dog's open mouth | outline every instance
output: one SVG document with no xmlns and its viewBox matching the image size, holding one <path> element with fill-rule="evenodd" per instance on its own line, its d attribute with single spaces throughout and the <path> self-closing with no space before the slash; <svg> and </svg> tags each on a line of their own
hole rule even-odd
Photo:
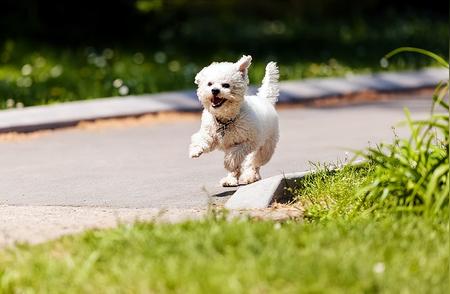
<svg viewBox="0 0 450 294">
<path fill-rule="evenodd" d="M 212 107 L 215 108 L 220 107 L 226 100 L 227 99 L 223 98 L 217 96 L 213 96 L 211 99 Z"/>
</svg>

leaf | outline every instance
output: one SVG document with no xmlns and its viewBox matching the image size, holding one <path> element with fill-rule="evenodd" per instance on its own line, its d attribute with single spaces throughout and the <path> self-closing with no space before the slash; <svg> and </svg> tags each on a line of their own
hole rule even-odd
<svg viewBox="0 0 450 294">
<path fill-rule="evenodd" d="M 422 54 L 432 58 L 433 59 L 443 66 L 449 69 L 449 65 L 447 61 L 438 55 L 430 51 L 424 49 L 412 47 L 401 47 L 396 49 L 395 49 L 390 52 L 386 54 L 384 58 L 388 59 L 397 54 L 403 52 L 412 52 Z"/>
</svg>

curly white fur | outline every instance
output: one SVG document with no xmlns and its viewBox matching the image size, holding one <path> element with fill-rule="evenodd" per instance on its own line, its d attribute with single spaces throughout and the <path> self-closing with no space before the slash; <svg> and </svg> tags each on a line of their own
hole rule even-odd
<svg viewBox="0 0 450 294">
<path fill-rule="evenodd" d="M 198 157 L 202 154 L 217 149 L 225 151 L 224 166 L 229 172 L 227 176 L 220 181 L 223 186 L 235 186 L 239 184 L 248 184 L 261 179 L 260 172 L 260 167 L 268 162 L 272 156 L 279 138 L 278 116 L 274 107 L 279 93 L 278 83 L 279 73 L 275 62 L 267 63 L 265 76 L 256 96 L 245 96 L 249 82 L 248 75 L 248 68 L 251 63 L 251 56 L 244 56 L 235 63 L 227 62 L 213 63 L 199 72 L 195 78 L 195 82 L 198 86 L 197 95 L 204 108 L 202 118 L 200 130 L 192 136 L 189 154 L 191 158 Z"/>
</svg>

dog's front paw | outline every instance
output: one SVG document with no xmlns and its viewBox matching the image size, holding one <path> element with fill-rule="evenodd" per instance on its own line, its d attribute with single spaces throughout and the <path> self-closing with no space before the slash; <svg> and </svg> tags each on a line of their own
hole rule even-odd
<svg viewBox="0 0 450 294">
<path fill-rule="evenodd" d="M 220 180 L 220 185 L 224 187 L 233 187 L 238 186 L 238 178 L 235 177 L 231 175 L 228 175 Z"/>
<path fill-rule="evenodd" d="M 189 157 L 192 158 L 196 158 L 200 156 L 203 152 L 203 149 L 201 147 L 194 145 L 195 146 L 191 146 L 189 150 Z"/>
</svg>

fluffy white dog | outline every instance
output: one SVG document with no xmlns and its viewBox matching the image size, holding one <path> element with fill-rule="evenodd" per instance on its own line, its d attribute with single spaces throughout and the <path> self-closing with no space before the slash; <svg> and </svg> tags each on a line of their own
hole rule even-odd
<svg viewBox="0 0 450 294">
<path fill-rule="evenodd" d="M 189 155 L 192 159 L 198 157 L 203 153 L 209 152 L 217 148 L 225 152 L 224 163 L 225 167 L 229 172 L 227 176 L 220 181 L 222 186 L 236 186 L 240 184 L 248 184 L 262 179 L 259 172 L 261 166 L 265 165 L 272 157 L 279 138 L 278 116 L 274 106 L 277 101 L 279 92 L 278 82 L 279 72 L 275 62 L 268 63 L 266 67 L 265 76 L 256 96 L 245 96 L 249 81 L 248 76 L 248 69 L 251 63 L 251 56 L 243 56 L 237 63 L 225 62 L 215 62 L 201 70 L 195 77 L 195 82 L 198 86 L 197 95 L 204 108 L 202 115 L 200 130 L 192 136 Z"/>
</svg>

